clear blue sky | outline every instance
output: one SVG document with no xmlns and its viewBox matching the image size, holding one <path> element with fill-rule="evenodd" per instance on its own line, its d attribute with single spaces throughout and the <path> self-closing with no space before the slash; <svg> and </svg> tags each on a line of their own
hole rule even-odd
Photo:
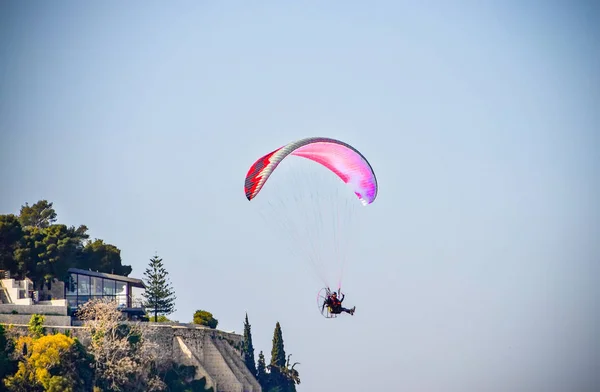
<svg viewBox="0 0 600 392">
<path fill-rule="evenodd" d="M 265 351 L 268 362 L 275 322 L 282 324 L 286 352 L 300 363 L 301 391 L 588 391 L 600 389 L 600 290 L 597 282 L 600 275 L 600 60 L 599 7 L 592 2 L 518 1 L 486 2 L 299 2 L 155 2 L 76 2 L 4 1 L 0 6 L 0 213 L 17 213 L 22 204 L 44 199 L 54 202 L 61 224 L 89 226 L 91 234 L 121 248 L 123 263 L 133 265 L 132 276 L 139 277 L 156 251 L 165 261 L 178 297 L 174 320 L 189 321 L 195 309 L 212 310 L 222 329 L 241 331 L 246 310 L 252 326 L 255 349 Z M 362 150 L 377 172 L 380 189 L 345 275 L 346 303 L 357 306 L 357 314 L 327 321 L 316 312 L 315 297 L 320 285 L 279 241 L 272 241 L 243 194 L 243 180 L 250 164 L 260 155 L 292 140 L 314 135 L 340 138 Z"/>
</svg>

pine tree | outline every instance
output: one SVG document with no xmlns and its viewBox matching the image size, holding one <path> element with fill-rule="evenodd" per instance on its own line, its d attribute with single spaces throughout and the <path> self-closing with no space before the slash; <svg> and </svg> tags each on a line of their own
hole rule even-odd
<svg viewBox="0 0 600 392">
<path fill-rule="evenodd" d="M 145 277 L 146 291 L 142 294 L 145 300 L 143 306 L 154 314 L 154 321 L 158 321 L 158 315 L 167 315 L 172 313 L 176 310 L 174 302 L 176 298 L 174 291 L 168 279 L 168 273 L 164 267 L 161 259 L 156 254 L 150 261 L 149 266 L 144 273 Z"/>
<path fill-rule="evenodd" d="M 244 359 L 246 366 L 253 375 L 257 374 L 256 364 L 255 363 L 253 343 L 252 342 L 251 327 L 248 320 L 248 316 L 246 312 L 246 316 L 244 324 L 244 332 L 243 345 Z"/>
<path fill-rule="evenodd" d="M 257 379 L 263 390 L 263 391 L 267 391 L 268 383 L 268 374 L 266 368 L 265 358 L 263 353 L 261 349 L 258 358 L 258 362 L 256 375 Z"/>
</svg>

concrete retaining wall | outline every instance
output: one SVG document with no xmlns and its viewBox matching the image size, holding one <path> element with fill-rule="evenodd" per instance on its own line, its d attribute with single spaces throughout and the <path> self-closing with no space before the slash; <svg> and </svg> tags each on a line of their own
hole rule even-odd
<svg viewBox="0 0 600 392">
<path fill-rule="evenodd" d="M 33 315 L 24 315 L 0 314 L 0 324 L 28 324 L 32 316 Z M 71 321 L 71 316 L 66 316 L 44 315 L 45 319 L 44 326 L 61 326 L 70 325 Z"/>
<path fill-rule="evenodd" d="M 53 300 L 39 301 L 35 304 L 38 305 L 43 305 L 67 307 L 67 300 L 65 299 L 55 299 Z"/>
<path fill-rule="evenodd" d="M 242 384 L 242 392 L 249 392 L 260 391 L 261 388 L 254 376 L 249 372 L 241 358 L 241 353 L 235 350 L 228 341 L 217 335 L 212 337 L 213 342 L 223 358 L 236 377 Z"/>
<path fill-rule="evenodd" d="M 5 304 L 0 304 L 0 314 L 12 314 L 14 310 L 17 314 L 30 315 L 35 314 L 54 315 L 67 316 L 68 314 L 67 306 L 43 305 L 27 305 Z"/>
<path fill-rule="evenodd" d="M 206 378 L 206 385 L 208 388 L 212 388 L 217 392 L 217 384 L 209 372 L 204 367 L 197 357 L 187 346 L 180 336 L 177 336 L 173 338 L 175 343 L 173 347 L 173 359 L 177 358 L 176 362 L 186 366 L 195 366 L 197 370 L 194 379 L 200 379 L 204 377 Z"/>
</svg>

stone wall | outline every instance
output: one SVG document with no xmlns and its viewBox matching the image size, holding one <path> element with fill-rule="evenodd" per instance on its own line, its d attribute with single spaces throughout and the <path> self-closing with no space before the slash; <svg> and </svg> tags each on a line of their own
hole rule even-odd
<svg viewBox="0 0 600 392">
<path fill-rule="evenodd" d="M 256 379 L 248 370 L 244 364 L 241 349 L 243 336 L 195 325 L 169 325 L 151 324 L 150 339 L 159 345 L 160 349 L 163 353 L 167 352 L 175 362 L 186 365 L 194 365 L 198 369 L 196 378 L 207 377 L 207 386 L 212 387 L 218 392 L 262 392 L 261 388 Z"/>
<path fill-rule="evenodd" d="M 190 363 L 196 361 L 200 363 L 202 368 L 198 371 L 210 374 L 210 382 L 218 392 L 261 392 L 260 386 L 253 375 L 248 371 L 242 360 L 241 346 L 243 337 L 242 336 L 204 327 L 192 325 L 188 326 L 175 326 L 171 327 L 175 344 L 170 344 L 174 360 L 179 363 Z"/>
</svg>

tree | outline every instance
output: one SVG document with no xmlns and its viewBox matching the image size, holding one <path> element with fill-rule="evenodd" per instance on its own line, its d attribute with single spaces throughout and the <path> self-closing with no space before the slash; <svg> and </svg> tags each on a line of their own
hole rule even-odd
<svg viewBox="0 0 600 392">
<path fill-rule="evenodd" d="M 46 331 L 43 325 L 45 320 L 45 316 L 40 314 L 33 314 L 30 319 L 28 324 L 28 328 L 30 335 L 35 339 L 39 338 L 44 335 L 45 335 Z"/>
<path fill-rule="evenodd" d="M 193 319 L 193 323 L 196 324 L 207 326 L 213 329 L 215 329 L 216 328 L 218 324 L 218 320 L 213 317 L 212 313 L 202 310 L 197 310 L 194 314 Z"/>
<path fill-rule="evenodd" d="M 164 390 L 165 384 L 153 369 L 163 369 L 167 362 L 166 353 L 160 350 L 157 344 L 152 342 L 147 338 L 149 331 L 145 323 L 124 323 L 122 314 L 114 301 L 107 299 L 86 301 L 77 311 L 78 318 L 84 321 L 84 328 L 91 338 L 88 350 L 95 358 L 95 370 L 97 377 L 96 385 L 103 390 L 135 391 L 153 391 Z"/>
<path fill-rule="evenodd" d="M 14 351 L 14 343 L 12 339 L 7 338 L 5 328 L 4 326 L 0 324 L 0 391 L 6 391 L 4 383 L 2 381 L 8 376 L 14 374 L 17 370 L 17 361 L 13 360 L 12 356 Z"/>
<path fill-rule="evenodd" d="M 152 315 L 146 314 L 146 317 L 148 317 L 148 321 L 151 322 L 163 323 L 167 323 L 171 322 L 178 323 L 178 321 L 176 320 L 171 320 L 166 317 L 167 316 L 161 315 L 159 315 L 156 319 L 156 317 Z"/>
<path fill-rule="evenodd" d="M 261 350 L 258 357 L 258 363 L 257 368 L 256 377 L 261 387 L 264 391 L 267 391 L 269 378 L 269 373 L 268 375 L 267 371 L 264 354 L 263 354 L 262 350 Z"/>
<path fill-rule="evenodd" d="M 20 222 L 23 227 L 30 226 L 41 228 L 46 228 L 56 221 L 57 214 L 53 208 L 53 203 L 46 200 L 41 200 L 30 206 L 26 202 L 24 206 L 21 206 L 19 218 Z"/>
<path fill-rule="evenodd" d="M 244 325 L 244 331 L 243 344 L 242 348 L 244 355 L 244 361 L 248 369 L 254 376 L 257 372 L 254 355 L 254 350 L 252 340 L 251 329 L 251 325 L 249 324 L 247 312 L 246 315 Z"/>
<path fill-rule="evenodd" d="M 12 347 L 12 358 L 18 361 L 17 371 L 11 376 L 5 378 L 4 384 L 8 390 L 17 392 L 26 391 L 51 391 L 80 392 L 92 390 L 94 376 L 92 368 L 93 357 L 87 353 L 82 344 L 76 339 L 61 333 L 57 333 L 50 335 L 45 335 L 44 316 L 33 314 L 29 322 L 29 334 L 20 336 Z"/>
<path fill-rule="evenodd" d="M 93 383 L 92 358 L 78 341 L 61 333 L 39 337 L 23 336 L 17 339 L 16 345 L 20 354 L 17 373 L 5 379 L 5 384 L 9 391 L 50 391 L 81 392 L 91 390 Z"/>
<path fill-rule="evenodd" d="M 45 253 L 43 242 L 43 238 L 42 229 L 35 227 L 26 227 L 23 231 L 23 235 L 17 248 L 14 252 L 14 256 L 17 266 L 16 271 L 10 271 L 22 278 L 29 277 L 37 288 L 37 284 L 43 280 L 43 277 L 46 272 L 46 264 L 41 256 Z"/>
<path fill-rule="evenodd" d="M 271 360 L 269 367 L 271 383 L 275 386 L 283 385 L 283 378 L 279 369 L 285 366 L 285 353 L 281 327 L 279 321 L 276 324 L 272 341 Z"/>
<path fill-rule="evenodd" d="M 301 382 L 300 380 L 298 371 L 294 369 L 297 364 L 299 364 L 299 362 L 295 362 L 290 368 L 290 360 L 291 354 L 289 354 L 287 360 L 286 365 L 285 367 L 280 369 L 281 373 L 291 384 L 293 388 L 293 384 L 300 384 Z M 295 390 L 295 386 L 294 389 L 292 390 Z"/>
<path fill-rule="evenodd" d="M 26 203 L 21 209 L 21 213 L 18 217 L 13 214 L 0 215 L 0 269 L 9 270 L 15 277 L 22 278 L 28 277 L 33 281 L 35 289 L 41 288 L 44 283 L 49 286 L 53 279 L 66 280 L 68 269 L 72 267 L 127 276 L 132 272 L 131 266 L 122 265 L 120 251 L 116 246 L 104 243 L 100 238 L 89 242 L 88 228 L 83 224 L 78 227 L 61 224 L 55 224 L 56 214 L 52 207 L 52 203 L 42 200 L 31 206 Z"/>
<path fill-rule="evenodd" d="M 54 278 L 64 281 L 68 275 L 68 268 L 76 265 L 81 259 L 80 255 L 84 247 L 83 240 L 87 238 L 87 227 L 81 225 L 79 228 L 69 227 L 63 224 L 55 224 L 41 230 L 41 234 L 40 251 L 39 255 L 42 268 L 38 268 L 38 273 L 42 283 L 50 284 Z"/>
<path fill-rule="evenodd" d="M 22 227 L 17 217 L 13 214 L 6 215 L 0 215 L 0 269 L 10 271 L 14 273 L 17 271 L 17 262 L 15 259 L 14 252 L 18 247 L 23 234 Z"/>
<path fill-rule="evenodd" d="M 271 361 L 269 366 L 270 374 L 270 383 L 272 387 L 280 387 L 281 392 L 294 392 L 296 391 L 294 382 L 287 376 L 290 374 L 287 370 L 286 356 L 284 346 L 281 327 L 279 322 L 277 322 L 274 332 L 273 341 L 272 339 L 273 344 L 271 354 Z M 297 376 L 297 372 L 294 368 L 294 375 Z"/>
<path fill-rule="evenodd" d="M 57 224 L 44 228 L 30 226 L 23 229 L 19 245 L 13 253 L 17 266 L 16 271 L 12 271 L 23 277 L 27 276 L 33 281 L 36 288 L 41 287 L 44 283 L 49 284 L 55 277 L 63 281 L 67 276 L 68 267 L 74 267 L 81 259 L 83 247 L 83 240 L 87 237 L 85 225 L 78 228 Z"/>
<path fill-rule="evenodd" d="M 122 265 L 122 262 L 120 254 L 120 249 L 113 245 L 104 243 L 102 239 L 97 239 L 86 244 L 83 250 L 83 254 L 78 267 L 82 269 L 89 269 L 95 271 L 127 276 L 131 273 L 133 267 L 126 265 Z"/>
<path fill-rule="evenodd" d="M 170 392 L 214 392 L 214 387 L 206 388 L 206 377 L 202 377 L 199 379 L 195 379 L 197 368 L 194 366 L 189 366 L 173 363 L 171 367 L 166 371 L 162 377 L 166 385 L 166 390 Z"/>
<path fill-rule="evenodd" d="M 158 316 L 172 314 L 175 310 L 175 302 L 176 297 L 173 289 L 168 279 L 168 273 L 164 267 L 161 259 L 156 254 L 150 261 L 149 266 L 144 272 L 146 287 L 146 291 L 142 294 L 145 300 L 143 306 L 154 314 L 154 320 L 158 320 Z"/>
</svg>

